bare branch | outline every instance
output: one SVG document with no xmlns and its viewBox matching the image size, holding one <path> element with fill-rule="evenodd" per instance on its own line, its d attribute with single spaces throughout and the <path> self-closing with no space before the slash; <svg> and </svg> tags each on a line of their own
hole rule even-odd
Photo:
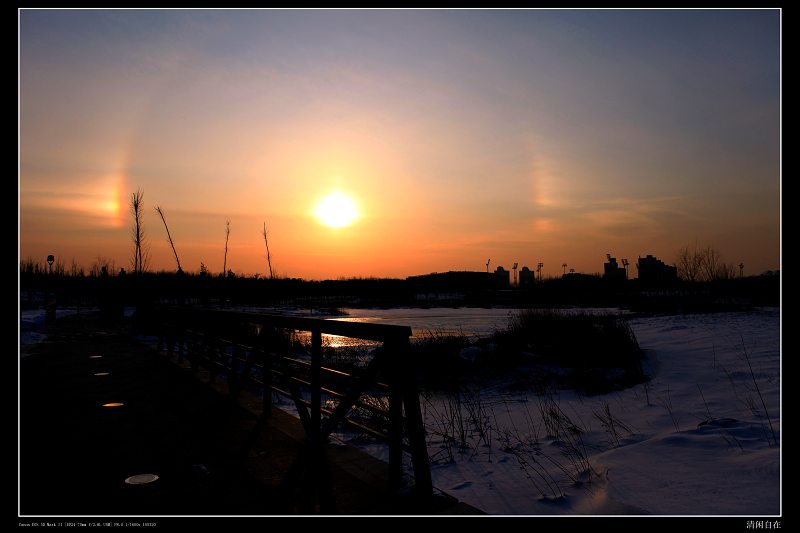
<svg viewBox="0 0 800 533">
<path fill-rule="evenodd" d="M 273 279 L 273 272 L 271 262 L 270 250 L 269 249 L 267 235 L 266 223 L 264 221 L 263 231 L 263 235 L 265 242 L 268 266 L 270 279 Z"/>
<path fill-rule="evenodd" d="M 175 257 L 177 265 L 177 269 L 179 273 L 183 271 L 182 270 L 178 256 L 166 222 L 164 214 L 162 210 L 159 206 L 156 206 L 155 209 L 161 217 L 168 235 L 168 239 Z"/>
<path fill-rule="evenodd" d="M 223 270 L 223 277 L 227 276 L 227 263 L 228 243 L 230 231 L 230 221 L 229 217 L 226 221 L 226 228 L 225 232 L 226 236 L 225 243 L 225 252 Z"/>
</svg>

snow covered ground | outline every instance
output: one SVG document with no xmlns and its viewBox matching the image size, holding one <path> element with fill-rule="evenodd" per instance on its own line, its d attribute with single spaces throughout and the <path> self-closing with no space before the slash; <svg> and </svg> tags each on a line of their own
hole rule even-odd
<svg viewBox="0 0 800 533">
<path fill-rule="evenodd" d="M 558 391 L 543 396 L 497 384 L 465 391 L 457 408 L 461 414 L 453 418 L 454 402 L 443 397 L 423 399 L 434 485 L 492 515 L 631 514 L 676 515 L 777 515 L 781 513 L 780 388 L 780 311 L 774 308 L 749 312 L 636 318 L 630 322 L 646 355 L 646 367 L 653 378 L 648 384 L 604 395 L 583 396 L 571 391 Z M 386 448 L 356 439 L 353 443 L 384 459 Z M 466 429 L 451 432 L 448 424 Z M 466 447 L 457 446 L 461 435 Z"/>
</svg>

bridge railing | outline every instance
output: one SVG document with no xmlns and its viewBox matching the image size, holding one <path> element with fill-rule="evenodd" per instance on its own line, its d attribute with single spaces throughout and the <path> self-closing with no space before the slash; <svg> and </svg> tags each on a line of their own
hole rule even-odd
<svg viewBox="0 0 800 533">
<path fill-rule="evenodd" d="M 253 389 L 262 395 L 263 417 L 270 417 L 275 394 L 289 398 L 294 404 L 302 423 L 309 447 L 320 451 L 331 433 L 343 424 L 387 442 L 389 447 L 389 483 L 395 491 L 403 486 L 403 453 L 410 453 L 416 495 L 426 497 L 432 495 L 432 484 L 423 423 L 415 377 L 408 353 L 412 331 L 409 327 L 246 312 L 184 308 L 167 308 L 160 311 L 159 320 L 161 327 L 160 342 L 169 355 L 188 360 L 193 369 L 205 368 L 212 383 L 219 377 L 227 380 L 229 394 L 234 398 L 244 389 Z M 323 348 L 323 335 L 370 341 L 373 346 L 366 361 L 336 366 L 327 356 L 332 350 Z M 302 336 L 306 342 L 296 342 Z"/>
</svg>

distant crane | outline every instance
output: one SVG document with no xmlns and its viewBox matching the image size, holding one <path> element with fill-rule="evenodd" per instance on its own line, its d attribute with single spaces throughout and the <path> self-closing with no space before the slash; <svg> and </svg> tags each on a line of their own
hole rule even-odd
<svg viewBox="0 0 800 533">
<path fill-rule="evenodd" d="M 489 270 L 489 267 L 491 259 L 487 259 L 486 266 L 486 271 L 488 274 Z"/>
<path fill-rule="evenodd" d="M 745 264 L 741 263 L 738 265 L 740 274 L 740 278 L 743 277 L 743 271 L 744 265 Z"/>
<path fill-rule="evenodd" d="M 540 262 L 538 263 L 537 264 L 537 269 L 539 281 L 542 281 L 542 276 L 541 271 L 544 263 Z"/>
<path fill-rule="evenodd" d="M 561 275 L 565 275 L 566 273 L 567 263 L 563 263 L 562 266 L 563 270 L 563 274 Z"/>
<path fill-rule="evenodd" d="M 513 275 L 514 280 L 514 284 L 516 287 L 517 283 L 517 274 L 518 264 L 519 263 L 515 262 L 512 268 L 514 272 L 514 277 Z"/>
<path fill-rule="evenodd" d="M 625 269 L 626 280 L 628 279 L 628 275 L 629 263 L 628 259 L 623 258 L 622 261 L 622 263 Z"/>
</svg>

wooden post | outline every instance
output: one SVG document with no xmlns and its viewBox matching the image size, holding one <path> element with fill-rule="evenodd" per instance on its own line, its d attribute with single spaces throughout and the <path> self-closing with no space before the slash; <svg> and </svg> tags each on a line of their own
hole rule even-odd
<svg viewBox="0 0 800 533">
<path fill-rule="evenodd" d="M 272 413 L 272 363 L 271 348 L 267 343 L 266 326 L 262 326 L 260 334 L 261 338 L 260 346 L 262 351 L 262 374 L 263 383 L 262 406 L 262 416 L 266 417 L 270 417 Z"/>
<path fill-rule="evenodd" d="M 406 365 L 403 387 L 403 402 L 405 410 L 408 435 L 415 481 L 414 489 L 417 496 L 424 499 L 432 497 L 433 492 L 429 458 L 425 439 L 424 422 L 422 418 L 414 370 Z"/>
<path fill-rule="evenodd" d="M 320 445 L 319 441 L 321 425 L 321 383 L 320 379 L 322 358 L 322 336 L 319 329 L 312 330 L 312 354 L 310 384 L 311 382 L 311 425 L 312 433 L 310 436 L 313 443 Z"/>
<path fill-rule="evenodd" d="M 192 349 L 189 356 L 190 367 L 193 374 L 197 371 L 198 367 L 199 358 L 205 349 L 205 335 L 201 334 L 202 336 L 194 342 Z"/>
<path fill-rule="evenodd" d="M 211 384 L 215 383 L 218 370 L 217 363 L 220 358 L 219 352 L 221 349 L 221 345 L 215 337 L 209 344 L 205 353 L 207 361 L 207 369 L 209 373 L 208 383 Z"/>
<path fill-rule="evenodd" d="M 176 341 L 176 337 L 174 329 L 170 327 L 167 333 L 167 355 L 170 360 L 174 356 Z"/>
<path fill-rule="evenodd" d="M 311 460 L 308 483 L 310 483 L 311 502 L 316 506 L 318 502 L 321 507 L 323 499 L 322 494 L 323 474 L 322 470 L 326 467 L 323 457 L 324 451 L 321 435 L 321 377 L 322 355 L 322 335 L 320 329 L 316 328 L 312 330 L 312 358 L 310 371 L 311 395 L 310 418 L 309 428 L 310 432 Z"/>
<path fill-rule="evenodd" d="M 185 341 L 185 333 L 183 329 L 180 329 L 178 333 L 178 358 L 177 360 L 178 364 L 182 363 L 184 359 Z"/>
<path fill-rule="evenodd" d="M 395 343 L 385 342 L 383 347 L 387 352 L 387 366 L 389 370 L 389 477 L 390 490 L 396 491 L 402 488 L 403 482 L 403 410 L 402 377 L 402 363 L 400 359 L 402 351 Z"/>
<path fill-rule="evenodd" d="M 238 357 L 242 357 L 243 352 L 240 345 L 236 340 L 234 340 L 231 349 L 231 354 L 228 359 L 226 351 L 226 368 L 228 379 L 229 395 L 234 398 L 238 397 L 240 391 L 242 387 L 243 374 L 239 367 Z"/>
</svg>

